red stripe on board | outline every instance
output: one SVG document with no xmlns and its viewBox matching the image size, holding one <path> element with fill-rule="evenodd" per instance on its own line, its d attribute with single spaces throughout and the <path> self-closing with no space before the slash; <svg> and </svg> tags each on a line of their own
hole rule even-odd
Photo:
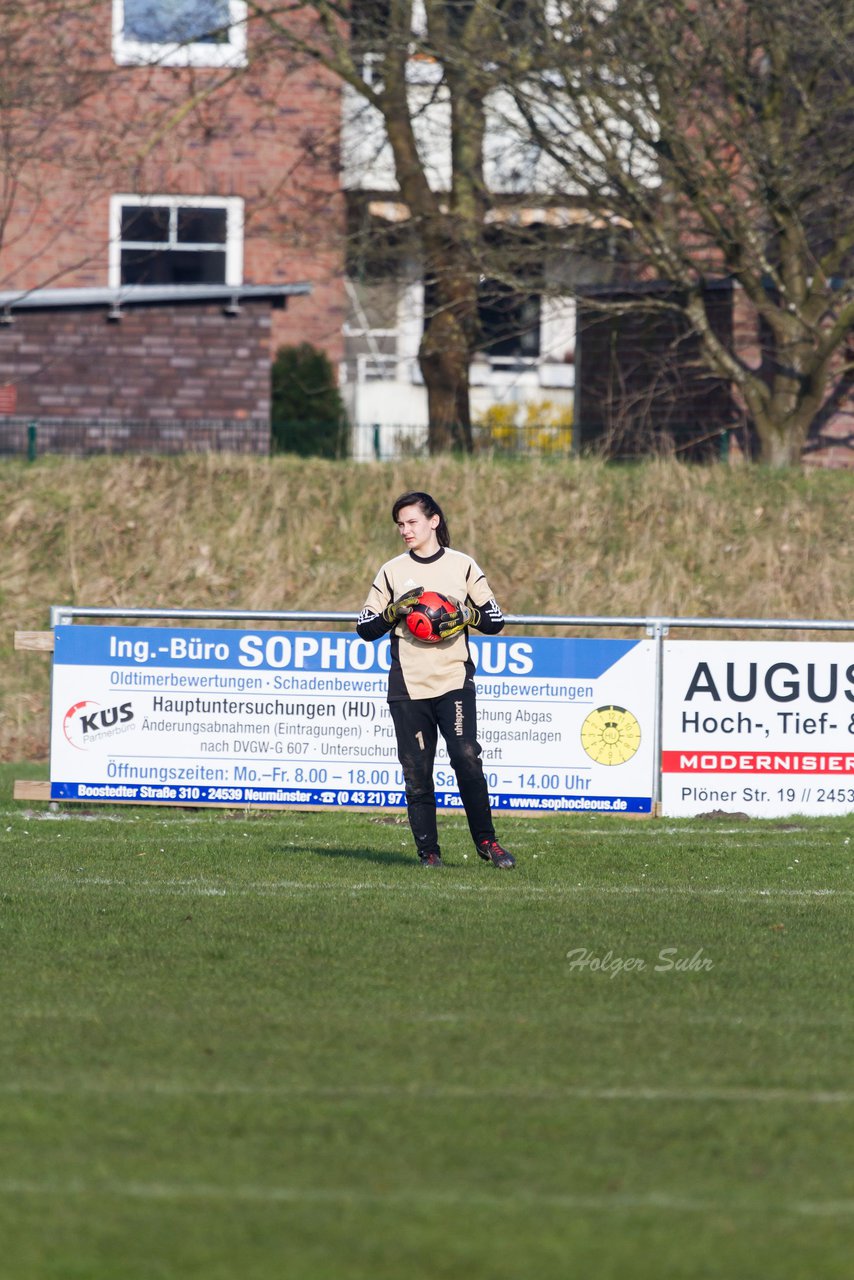
<svg viewBox="0 0 854 1280">
<path fill-rule="evenodd" d="M 760 752 L 742 751 L 669 751 L 662 751 L 662 771 L 666 773 L 721 773 L 800 774 L 854 774 L 854 753 L 764 751 Z"/>
</svg>

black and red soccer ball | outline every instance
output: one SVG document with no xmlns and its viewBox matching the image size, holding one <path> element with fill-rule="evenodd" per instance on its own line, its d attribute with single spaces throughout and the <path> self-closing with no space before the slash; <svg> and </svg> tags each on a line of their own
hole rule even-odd
<svg viewBox="0 0 854 1280">
<path fill-rule="evenodd" d="M 458 607 L 455 601 L 435 591 L 424 591 L 406 618 L 406 625 L 414 638 L 424 643 L 434 644 L 439 642 L 444 638 L 438 629 L 440 623 L 456 616 Z"/>
</svg>

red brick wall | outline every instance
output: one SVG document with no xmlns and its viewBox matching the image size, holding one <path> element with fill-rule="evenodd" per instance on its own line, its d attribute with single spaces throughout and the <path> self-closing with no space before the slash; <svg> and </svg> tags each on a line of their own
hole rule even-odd
<svg viewBox="0 0 854 1280">
<path fill-rule="evenodd" d="M 67 30 L 84 63 L 103 75 L 103 86 L 71 112 L 59 111 L 51 123 L 51 146 L 18 151 L 25 169 L 3 238 L 0 288 L 107 286 L 109 197 L 116 193 L 239 196 L 245 200 L 244 283 L 253 284 L 312 283 L 313 295 L 296 311 L 275 312 L 273 346 L 307 340 L 326 350 L 334 363 L 341 359 L 344 309 L 343 264 L 343 204 L 339 187 L 337 144 L 340 103 L 336 82 L 315 68 L 295 66 L 289 54 L 267 48 L 262 28 L 249 27 L 249 65 L 230 76 L 213 69 L 115 67 L 110 54 L 111 0 L 97 0 L 87 8 L 86 22 Z M 45 34 L 47 67 L 56 56 L 54 19 Z M 77 75 L 76 61 L 68 77 Z"/>
<path fill-rule="evenodd" d="M 106 308 L 16 312 L 13 323 L 0 326 L 0 385 L 12 385 L 16 390 L 15 422 L 38 421 L 40 443 L 88 440 L 92 447 L 108 439 L 114 448 L 163 447 L 174 451 L 186 447 L 237 448 L 266 453 L 269 445 L 271 308 L 269 302 L 244 303 L 236 315 L 227 315 L 218 305 L 159 305 L 127 309 L 119 321 L 108 321 Z M 0 415 L 0 447 L 13 422 Z M 295 298 L 290 305 L 295 308 L 309 299 Z M 14 440 L 6 447 L 18 451 Z"/>
</svg>

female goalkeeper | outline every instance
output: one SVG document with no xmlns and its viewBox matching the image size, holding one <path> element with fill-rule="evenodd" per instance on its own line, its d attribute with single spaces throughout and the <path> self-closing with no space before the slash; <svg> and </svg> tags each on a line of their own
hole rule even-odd
<svg viewBox="0 0 854 1280">
<path fill-rule="evenodd" d="M 451 549 L 448 528 L 439 505 L 428 493 L 411 492 L 398 497 L 391 513 L 407 551 L 384 564 L 377 574 L 356 625 L 359 636 L 373 642 L 391 632 L 388 702 L 396 733 L 398 756 L 403 772 L 409 821 L 422 867 L 443 866 L 439 844 L 433 770 L 439 730 L 443 735 L 478 855 L 498 868 L 512 868 L 516 861 L 496 840 L 476 729 L 476 704 L 473 662 L 468 643 L 468 626 L 490 635 L 502 631 L 505 621 L 482 571 L 470 556 Z M 452 599 L 457 610 L 440 624 L 441 642 L 427 645 L 411 636 L 404 620 L 424 590 L 436 591 Z"/>
</svg>

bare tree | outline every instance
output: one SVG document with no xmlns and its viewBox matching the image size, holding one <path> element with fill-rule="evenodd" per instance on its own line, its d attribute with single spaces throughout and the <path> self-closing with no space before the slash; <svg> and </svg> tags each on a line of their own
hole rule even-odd
<svg viewBox="0 0 854 1280">
<path fill-rule="evenodd" d="M 354 142 L 358 154 L 341 157 L 351 171 L 361 162 L 369 188 L 371 168 L 386 175 L 376 193 L 399 203 L 407 226 L 389 235 L 385 250 L 391 255 L 403 245 L 415 246 L 429 299 L 418 359 L 427 391 L 430 450 L 472 446 L 468 370 L 481 341 L 479 315 L 485 278 L 497 277 L 496 300 L 500 303 L 502 287 L 517 278 L 513 261 L 532 261 L 530 231 L 515 238 L 515 251 L 488 221 L 498 201 L 487 180 L 491 102 L 499 88 L 498 69 L 510 65 L 513 45 L 525 44 L 540 19 L 541 6 L 503 0 L 356 0 L 281 5 L 272 0 L 255 0 L 249 7 L 257 24 L 264 24 L 280 48 L 309 59 L 331 72 L 345 88 L 344 148 Z"/>
<path fill-rule="evenodd" d="M 854 9 L 843 0 L 701 0 L 554 0 L 537 45 L 515 52 L 504 75 L 535 144 L 552 165 L 555 189 L 579 188 L 594 209 L 630 224 L 637 277 L 666 281 L 673 289 L 665 305 L 677 307 L 701 340 L 702 358 L 710 370 L 733 384 L 759 439 L 761 461 L 776 467 L 797 464 L 811 429 L 852 373 L 850 341 L 854 318 L 854 169 L 850 134 L 854 123 Z M 710 320 L 707 284 L 729 278 L 755 319 L 751 333 L 727 340 Z"/>
</svg>

